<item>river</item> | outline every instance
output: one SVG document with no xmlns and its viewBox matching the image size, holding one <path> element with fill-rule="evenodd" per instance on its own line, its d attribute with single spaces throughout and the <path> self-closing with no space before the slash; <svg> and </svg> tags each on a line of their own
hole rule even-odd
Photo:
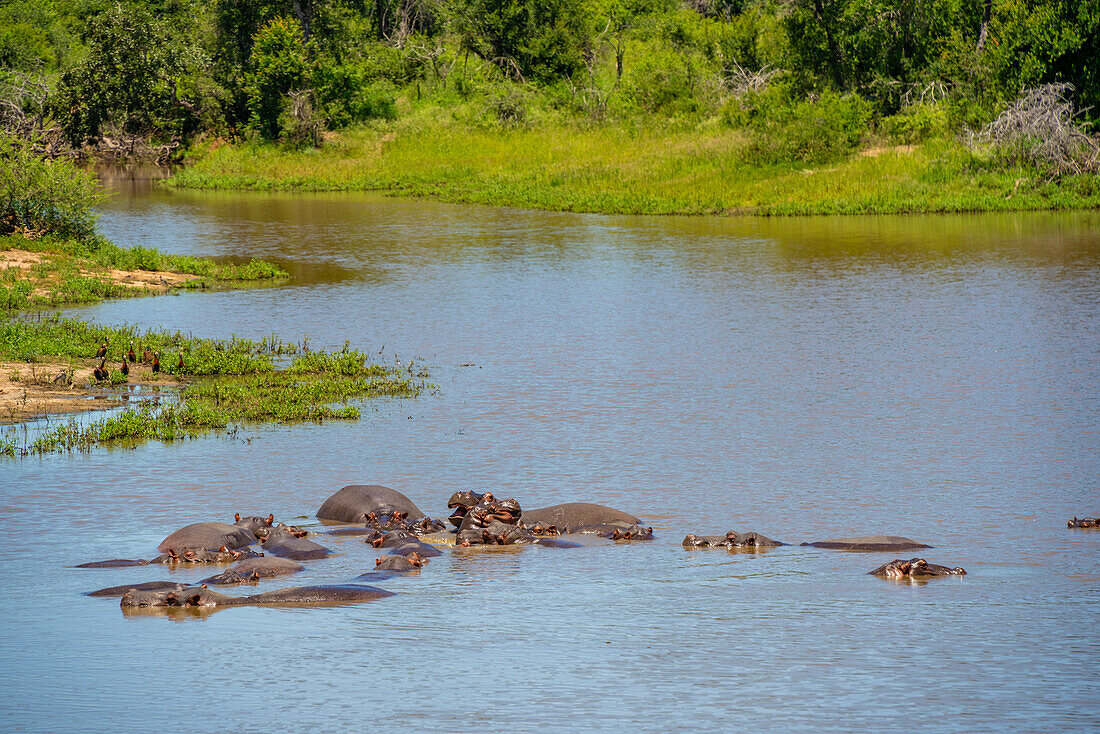
<svg viewBox="0 0 1100 734">
<path fill-rule="evenodd" d="M 233 436 L 0 462 L 3 691 L 0 727 L 10 731 L 200 730 L 645 731 L 723 730 L 929 732 L 1095 730 L 1100 691 L 1100 531 L 1066 530 L 1068 517 L 1100 514 L 1100 212 L 805 219 L 636 218 L 458 206 L 357 194 L 288 195 L 171 192 L 125 178 L 112 181 L 100 228 L 115 242 L 201 256 L 273 259 L 295 276 L 284 286 L 117 301 L 67 311 L 82 318 L 222 336 L 280 336 L 330 348 L 349 342 L 385 360 L 423 363 L 439 390 L 416 398 L 368 403 L 360 421 L 250 428 Z M 516 548 L 447 552 L 416 576 L 377 583 L 397 595 L 362 605 L 314 609 L 232 608 L 199 617 L 123 615 L 116 600 L 82 596 L 97 587 L 168 578 L 194 582 L 211 571 L 72 569 L 77 562 L 150 556 L 166 534 L 188 523 L 261 513 L 312 527 L 323 499 L 352 483 L 387 484 L 439 517 L 456 489 L 488 490 L 532 508 L 565 501 L 594 501 L 638 514 L 656 529 L 653 542 L 587 541 L 580 549 Z M 837 552 L 794 546 L 757 554 L 683 550 L 686 533 L 719 534 L 750 529 L 792 543 L 849 535 L 898 534 L 929 542 L 928 561 L 967 568 L 969 575 L 910 586 L 866 574 L 899 554 Z M 319 538 L 339 553 L 276 587 L 347 580 L 373 567 L 377 554 L 354 538 Z"/>
</svg>

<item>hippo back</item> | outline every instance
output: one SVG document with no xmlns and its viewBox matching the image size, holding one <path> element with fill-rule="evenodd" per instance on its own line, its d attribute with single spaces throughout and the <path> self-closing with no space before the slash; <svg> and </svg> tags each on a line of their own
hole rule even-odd
<svg viewBox="0 0 1100 734">
<path fill-rule="evenodd" d="M 407 512 L 410 517 L 423 517 L 424 513 L 407 497 L 398 491 L 379 485 L 348 485 L 337 491 L 324 502 L 317 512 L 318 519 L 352 523 L 364 522 L 368 513 L 388 514 L 393 511 Z"/>
<path fill-rule="evenodd" d="M 521 520 L 526 524 L 542 523 L 548 525 L 554 525 L 560 528 L 565 527 L 606 524 L 611 525 L 619 525 L 627 527 L 641 524 L 641 519 L 616 509 L 596 504 L 586 503 L 565 503 L 544 508 L 524 511 Z"/>
<path fill-rule="evenodd" d="M 255 536 L 250 532 L 236 526 L 218 522 L 208 522 L 189 525 L 173 533 L 163 540 L 158 547 L 158 552 L 165 553 L 171 549 L 178 551 L 184 549 L 217 549 L 225 546 L 231 549 L 243 548 L 256 542 Z"/>
</svg>

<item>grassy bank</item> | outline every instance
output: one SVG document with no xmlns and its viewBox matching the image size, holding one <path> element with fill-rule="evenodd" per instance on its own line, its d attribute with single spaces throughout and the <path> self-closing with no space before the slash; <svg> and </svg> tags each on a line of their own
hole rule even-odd
<svg viewBox="0 0 1100 734">
<path fill-rule="evenodd" d="M 160 253 L 155 249 L 139 247 L 124 249 L 100 237 L 77 238 L 52 235 L 37 239 L 28 239 L 20 235 L 0 236 L 0 308 L 13 310 L 78 303 L 92 303 L 103 299 L 163 293 L 176 288 L 200 288 L 237 286 L 253 282 L 279 280 L 290 276 L 272 263 L 256 260 L 243 265 L 216 262 L 206 259 Z"/>
<path fill-rule="evenodd" d="M 936 140 L 913 147 L 867 148 L 839 162 L 823 165 L 787 164 L 763 167 L 749 164 L 751 141 L 731 129 L 669 129 L 640 132 L 616 127 L 509 127 L 428 124 L 414 119 L 345 131 L 319 149 L 292 151 L 273 145 L 249 144 L 210 146 L 194 150 L 187 166 L 168 182 L 178 188 L 320 191 L 367 190 L 437 198 L 446 201 L 585 212 L 644 214 L 744 214 L 773 215 L 956 212 L 1090 208 L 1100 206 L 1100 176 L 1067 177 L 1049 184 L 1036 169 L 975 154 L 954 141 Z"/>
<path fill-rule="evenodd" d="M 12 435 L 0 436 L 0 453 L 12 456 L 76 450 L 87 451 L 99 446 L 155 440 L 175 440 L 221 431 L 234 432 L 243 426 L 270 423 L 358 419 L 360 410 L 350 402 L 377 396 L 415 396 L 427 387 L 425 374 L 412 367 L 397 369 L 371 363 L 367 355 L 348 348 L 336 352 L 308 351 L 308 346 L 272 338 L 259 341 L 239 339 L 215 340 L 153 330 L 143 332 L 131 327 L 107 327 L 53 317 L 36 322 L 10 320 L 0 323 L 0 359 L 70 365 L 70 375 L 76 365 L 95 363 L 99 345 L 108 344 L 106 359 L 113 365 L 108 380 L 95 380 L 72 388 L 86 391 L 115 388 L 142 374 L 143 383 L 178 388 L 178 400 L 128 408 L 113 416 L 81 426 L 75 419 L 41 435 L 31 443 L 20 445 Z M 141 359 L 145 351 L 156 352 L 162 361 L 161 370 L 153 375 Z M 126 358 L 132 342 L 138 360 L 131 364 Z M 126 362 L 130 375 L 116 368 Z"/>
</svg>

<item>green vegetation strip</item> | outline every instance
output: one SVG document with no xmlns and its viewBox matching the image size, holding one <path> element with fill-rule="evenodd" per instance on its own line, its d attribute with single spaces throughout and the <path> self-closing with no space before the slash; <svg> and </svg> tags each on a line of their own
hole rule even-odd
<svg viewBox="0 0 1100 734">
<path fill-rule="evenodd" d="M 33 362 L 68 358 L 70 362 L 94 360 L 99 344 L 108 343 L 107 362 L 121 363 L 132 341 L 139 357 L 146 349 L 164 354 L 162 370 L 185 381 L 177 403 L 126 409 L 111 417 L 84 425 L 75 420 L 42 434 L 28 446 L 19 446 L 13 437 L 0 437 L 0 455 L 41 454 L 59 451 L 88 451 L 98 446 L 155 439 L 170 441 L 253 424 L 359 419 L 359 409 L 349 402 L 379 396 L 413 397 L 428 387 L 425 374 L 410 366 L 400 370 L 370 363 L 367 354 L 346 347 L 338 352 L 308 351 L 308 347 L 273 338 L 256 341 L 243 339 L 211 340 L 158 331 L 139 332 L 135 327 L 99 326 L 79 321 L 51 318 L 36 322 L 10 320 L 0 323 L 0 359 Z M 276 357 L 296 354 L 287 366 L 276 365 Z M 122 374 L 111 371 L 112 382 L 124 380 Z"/>
<path fill-rule="evenodd" d="M 1052 184 L 1035 167 L 980 155 L 953 141 L 941 139 L 915 146 L 866 151 L 832 164 L 756 164 L 755 141 L 728 130 L 669 129 L 641 132 L 609 127 L 490 129 L 399 122 L 347 131 L 339 139 L 318 150 L 292 151 L 265 144 L 228 145 L 196 152 L 191 165 L 174 175 L 168 185 L 184 188 L 313 191 L 376 191 L 438 198 L 446 201 L 573 211 L 630 214 L 735 214 L 786 215 L 998 211 L 1084 208 L 1100 207 L 1100 175 L 1067 176 Z"/>
<path fill-rule="evenodd" d="M 19 235 L 0 236 L 0 253 L 13 250 L 40 254 L 41 260 L 28 268 L 10 267 L 0 271 L 0 308 L 14 310 L 78 303 L 93 303 L 108 298 L 139 296 L 160 291 L 125 285 L 113 279 L 107 270 L 166 272 L 195 276 L 171 286 L 177 288 L 206 288 L 285 279 L 290 275 L 272 263 L 257 260 L 241 265 L 215 262 L 209 259 L 163 254 L 154 249 L 141 247 L 124 249 L 96 235 L 79 239 L 55 235 L 31 240 Z"/>
</svg>

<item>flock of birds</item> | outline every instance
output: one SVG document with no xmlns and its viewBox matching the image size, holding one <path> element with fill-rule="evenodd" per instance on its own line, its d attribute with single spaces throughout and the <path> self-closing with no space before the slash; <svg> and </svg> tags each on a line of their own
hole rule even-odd
<svg viewBox="0 0 1100 734">
<path fill-rule="evenodd" d="M 109 372 L 106 366 L 108 346 L 106 339 L 101 345 L 95 356 L 101 362 L 93 371 L 93 377 L 96 382 L 109 381 Z M 159 352 L 155 351 L 145 350 L 142 356 L 141 363 L 150 364 L 152 373 L 159 373 L 161 368 Z M 122 359 L 119 370 L 124 376 L 128 376 L 130 372 L 130 364 L 138 362 L 133 343 L 130 342 L 128 353 Z M 177 369 L 182 370 L 185 366 L 182 352 L 178 357 Z"/>
</svg>

